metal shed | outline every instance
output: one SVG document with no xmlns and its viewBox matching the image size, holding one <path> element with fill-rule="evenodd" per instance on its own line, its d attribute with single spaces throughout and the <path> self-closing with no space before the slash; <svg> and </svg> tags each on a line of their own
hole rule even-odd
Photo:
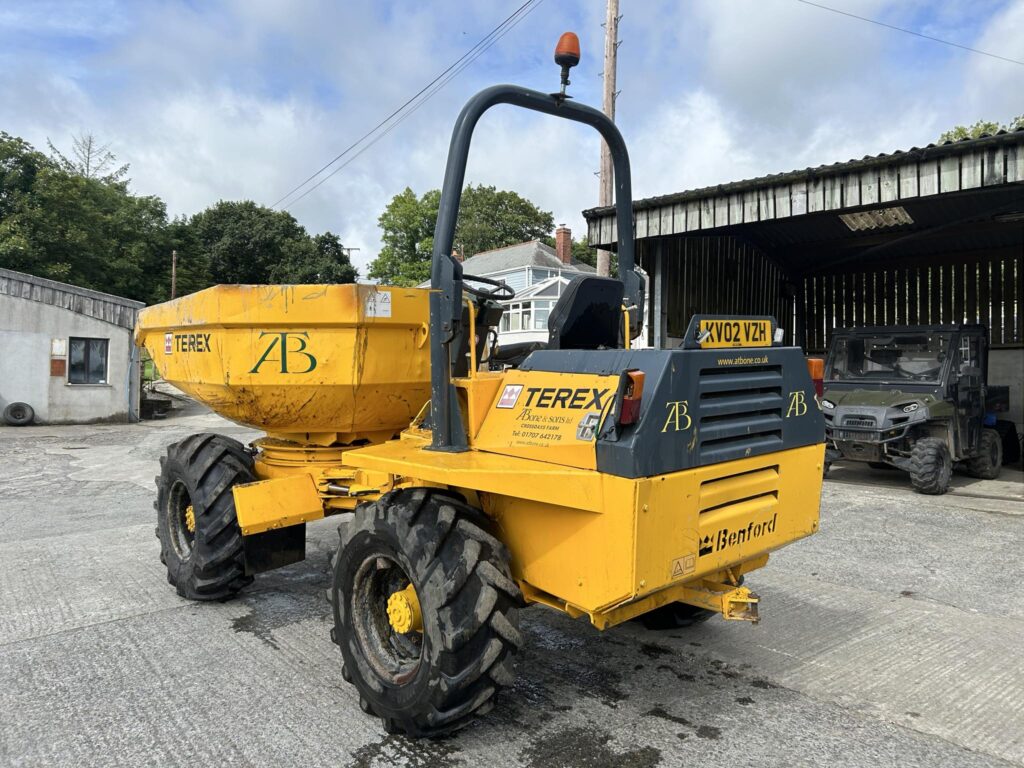
<svg viewBox="0 0 1024 768">
<path fill-rule="evenodd" d="M 652 277 L 649 325 L 654 346 L 673 346 L 695 311 L 775 315 L 791 339 L 812 353 L 826 350 L 833 328 L 896 323 L 980 322 L 988 327 L 993 348 L 1008 352 L 992 355 L 993 379 L 1015 384 L 1014 419 L 1021 422 L 1021 380 L 1024 376 L 1024 313 L 1022 309 L 1024 270 L 1024 129 L 970 140 L 935 145 L 636 201 L 635 235 L 640 262 Z M 585 210 L 590 245 L 611 249 L 617 233 L 613 208 Z"/>
</svg>

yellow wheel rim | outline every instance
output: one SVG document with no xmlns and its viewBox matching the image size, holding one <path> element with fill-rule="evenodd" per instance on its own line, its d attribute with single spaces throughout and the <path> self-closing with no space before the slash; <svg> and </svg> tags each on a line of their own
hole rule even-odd
<svg viewBox="0 0 1024 768">
<path fill-rule="evenodd" d="M 191 533 L 195 533 L 195 518 L 194 507 L 190 503 L 185 510 L 185 521 L 187 529 Z"/>
</svg>

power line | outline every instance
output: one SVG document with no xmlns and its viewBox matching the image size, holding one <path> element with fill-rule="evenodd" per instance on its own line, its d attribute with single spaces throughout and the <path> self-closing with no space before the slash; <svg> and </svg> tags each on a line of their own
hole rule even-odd
<svg viewBox="0 0 1024 768">
<path fill-rule="evenodd" d="M 534 3 L 528 10 L 517 18 L 482 48 L 475 53 L 428 92 L 415 104 L 383 131 L 376 136 L 352 156 L 300 195 L 289 202 L 286 208 L 294 205 L 353 162 L 361 155 L 386 136 L 420 108 L 432 97 L 513 29 L 540 5 L 545 0 L 529 0 L 522 8 L 529 4 Z"/>
<path fill-rule="evenodd" d="M 900 27 L 845 11 L 820 4 L 811 0 L 797 0 L 797 2 L 876 25 L 942 44 L 1007 62 L 1024 66 L 1024 61 L 1003 56 L 921 33 L 916 31 Z"/>
<path fill-rule="evenodd" d="M 453 75 L 457 74 L 486 50 L 530 13 L 542 0 L 527 0 L 465 53 L 420 90 L 330 161 L 275 202 L 271 207 L 275 208 L 346 155 L 398 115 L 443 78 L 461 65 Z M 288 205 L 294 204 L 312 190 L 308 191 Z M 533 8 L 523 12 L 532 3 Z M 425 97 L 430 98 L 433 92 Z M 442 85 L 450 80 L 450 76 Z"/>
</svg>

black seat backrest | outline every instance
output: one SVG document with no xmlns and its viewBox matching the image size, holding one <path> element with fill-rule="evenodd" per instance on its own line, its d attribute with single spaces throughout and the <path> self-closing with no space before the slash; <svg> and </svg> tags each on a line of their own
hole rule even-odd
<svg viewBox="0 0 1024 768">
<path fill-rule="evenodd" d="M 621 337 L 624 320 L 622 305 L 624 289 L 621 281 L 615 279 L 590 275 L 584 275 L 575 278 L 568 284 L 552 310 L 548 322 L 549 334 L 548 349 L 583 349 L 616 348 Z"/>
</svg>

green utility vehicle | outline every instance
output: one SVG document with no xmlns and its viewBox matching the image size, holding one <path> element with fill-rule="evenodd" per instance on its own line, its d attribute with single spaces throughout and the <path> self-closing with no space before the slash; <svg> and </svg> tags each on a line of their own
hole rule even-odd
<svg viewBox="0 0 1024 768">
<path fill-rule="evenodd" d="M 999 476 L 1003 459 L 1003 440 L 997 425 L 1005 432 L 1006 424 L 996 422 L 995 411 L 1008 410 L 1008 387 L 987 387 L 987 330 L 981 325 L 872 327 L 836 331 L 826 362 L 822 407 L 826 428 L 826 472 L 833 461 L 846 460 L 865 462 L 877 468 L 894 467 L 909 473 L 914 490 L 927 494 L 943 494 L 948 490 L 954 464 L 959 464 L 974 477 L 993 479 Z"/>
</svg>

